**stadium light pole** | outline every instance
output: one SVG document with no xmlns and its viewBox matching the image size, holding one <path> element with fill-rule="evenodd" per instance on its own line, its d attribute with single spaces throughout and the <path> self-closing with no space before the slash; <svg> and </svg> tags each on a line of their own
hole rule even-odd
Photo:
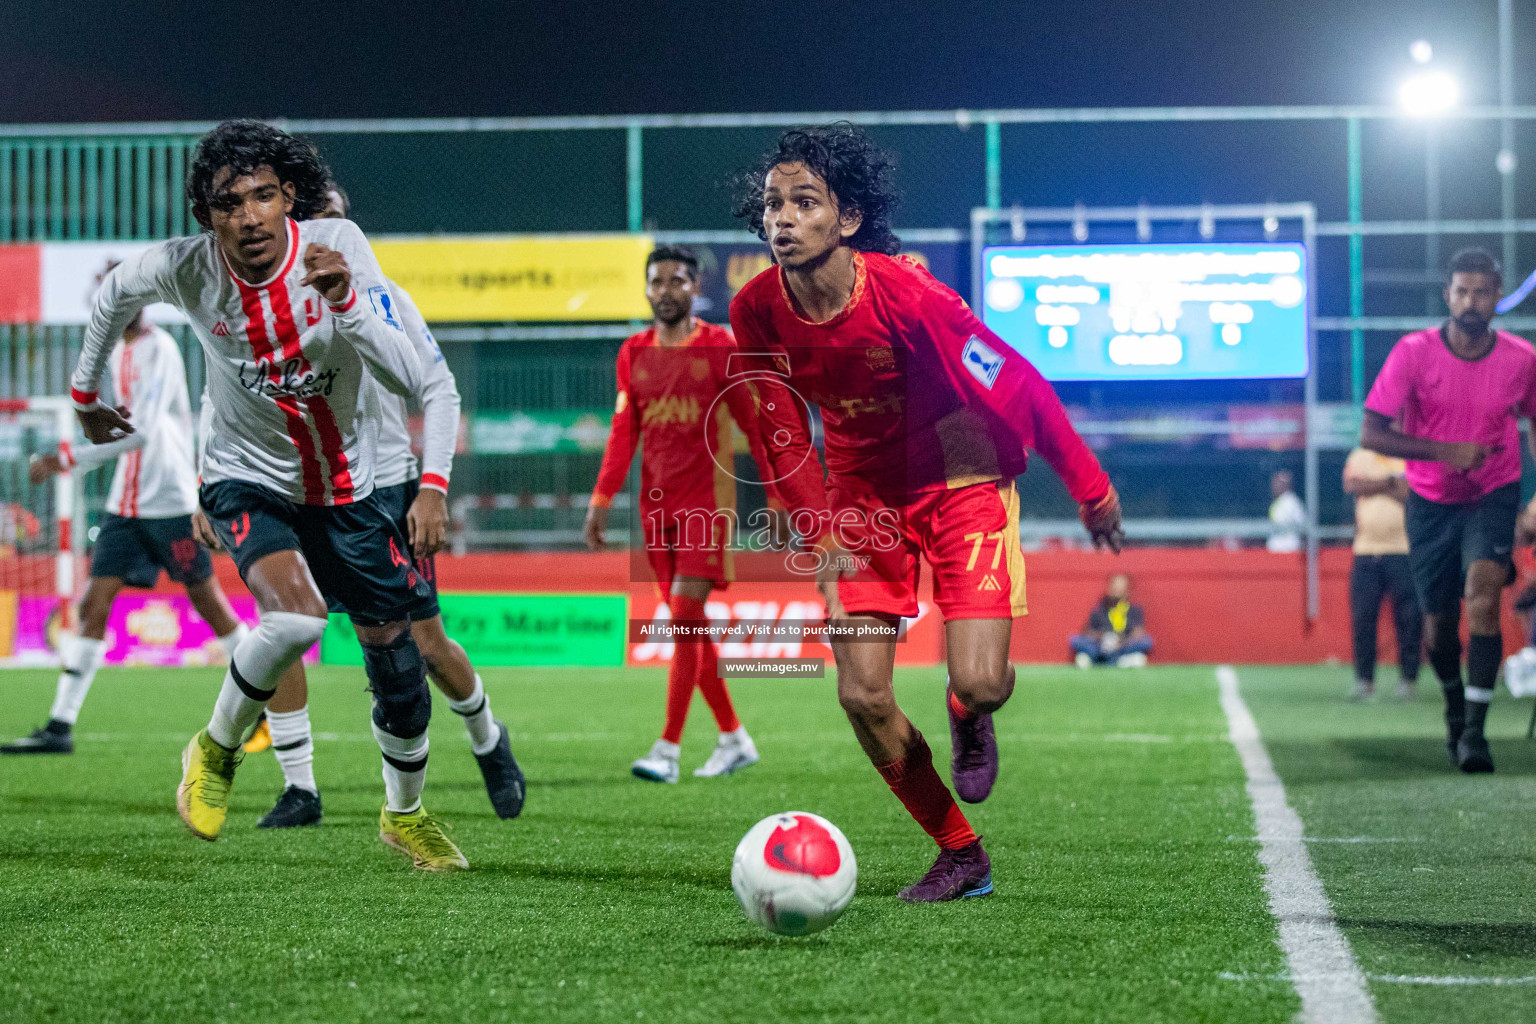
<svg viewBox="0 0 1536 1024">
<path fill-rule="evenodd" d="M 1438 220 L 1440 213 L 1438 118 L 1455 107 L 1460 97 L 1460 87 L 1453 75 L 1443 69 L 1427 68 L 1410 76 L 1400 85 L 1399 98 L 1401 107 L 1408 116 L 1425 119 L 1426 231 L 1425 249 L 1427 274 L 1433 279 L 1438 272 L 1439 252 Z M 1433 53 L 1428 44 L 1421 41 L 1414 45 L 1411 52 L 1416 62 L 1426 64 Z M 1426 289 L 1425 311 L 1428 316 L 1439 312 L 1437 288 Z"/>
<path fill-rule="evenodd" d="M 1513 225 L 1515 218 L 1515 174 L 1518 164 L 1514 147 L 1514 122 L 1508 115 L 1513 103 L 1513 0 L 1498 0 L 1499 49 L 1499 99 L 1501 110 L 1500 150 L 1496 159 L 1496 167 L 1501 177 L 1501 214 L 1504 224 L 1502 243 L 1504 267 L 1506 278 L 1516 273 L 1517 258 L 1516 237 Z"/>
</svg>

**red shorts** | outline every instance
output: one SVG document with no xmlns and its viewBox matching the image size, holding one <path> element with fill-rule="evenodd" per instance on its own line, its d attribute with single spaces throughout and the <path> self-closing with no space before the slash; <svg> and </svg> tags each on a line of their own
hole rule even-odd
<svg viewBox="0 0 1536 1024">
<path fill-rule="evenodd" d="M 660 543 L 646 545 L 646 556 L 660 594 L 664 597 L 669 594 L 672 581 L 678 577 L 694 577 L 712 581 L 714 589 L 725 589 L 734 576 L 732 552 L 726 538 L 717 536 L 710 545 L 687 543 L 680 544 L 677 529 L 668 529 L 660 539 Z"/>
<path fill-rule="evenodd" d="M 921 560 L 927 560 L 934 575 L 934 600 L 946 620 L 977 618 L 1012 618 L 1026 614 L 1024 561 L 1019 539 L 1019 509 L 1016 488 L 1010 479 L 912 495 L 904 505 L 893 505 L 879 495 L 835 485 L 829 488 L 834 535 L 852 554 L 869 556 L 869 567 L 839 581 L 839 596 L 847 613 L 916 617 Z"/>
</svg>

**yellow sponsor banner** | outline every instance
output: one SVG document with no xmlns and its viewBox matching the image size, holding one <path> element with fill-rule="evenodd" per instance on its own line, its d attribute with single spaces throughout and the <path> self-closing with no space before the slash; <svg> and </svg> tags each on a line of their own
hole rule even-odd
<svg viewBox="0 0 1536 1024">
<path fill-rule="evenodd" d="M 649 235 L 620 234 L 612 235 L 503 235 L 397 238 L 379 237 L 371 245 L 385 274 L 411 294 L 426 321 L 602 321 L 649 319 L 652 314 L 645 299 L 644 260 L 655 244 Z"/>
</svg>

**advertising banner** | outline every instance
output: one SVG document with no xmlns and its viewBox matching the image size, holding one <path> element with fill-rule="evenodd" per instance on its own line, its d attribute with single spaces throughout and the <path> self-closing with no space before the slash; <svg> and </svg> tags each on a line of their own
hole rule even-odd
<svg viewBox="0 0 1536 1024">
<path fill-rule="evenodd" d="M 444 593 L 439 597 L 445 632 L 463 646 L 472 662 L 481 666 L 618 666 L 623 665 L 627 598 L 624 594 L 580 594 Z M 343 615 L 332 615 L 321 645 L 324 664 L 362 665 L 362 654 L 350 621 Z"/>
<path fill-rule="evenodd" d="M 0 323 L 40 323 L 52 325 L 76 325 L 88 323 L 96 289 L 109 266 L 145 251 L 153 243 L 140 241 L 107 241 L 103 242 L 58 242 L 0 245 Z M 149 321 L 162 324 L 185 323 L 187 318 L 173 306 L 158 302 L 145 309 Z"/>
<path fill-rule="evenodd" d="M 654 244 L 648 235 L 501 235 L 374 239 L 371 244 L 385 274 L 411 294 L 425 319 L 430 322 L 477 321 L 609 321 L 650 318 L 650 311 L 644 296 L 644 261 Z"/>
<path fill-rule="evenodd" d="M 528 410 L 528 411 L 476 413 L 470 429 L 470 450 L 478 454 L 518 454 L 568 452 L 601 453 L 605 448 L 611 421 L 611 410 Z"/>
<path fill-rule="evenodd" d="M 120 666 L 188 667 L 225 664 L 226 656 L 210 626 L 198 616 L 185 594 L 166 594 L 124 591 L 114 601 L 107 625 L 104 664 Z M 15 601 L 15 623 L 9 652 L 0 652 L 17 664 L 57 665 L 59 633 L 57 619 L 58 599 L 50 596 L 23 596 Z M 235 614 L 250 627 L 257 626 L 259 616 L 254 599 L 247 594 L 229 594 L 228 599 Z M 319 645 L 305 655 L 306 664 L 319 661 Z"/>
<path fill-rule="evenodd" d="M 411 294 L 428 322 L 565 321 L 569 322 L 647 320 L 652 316 L 644 297 L 644 260 L 656 242 L 647 234 L 532 235 L 378 236 L 369 239 L 385 273 Z M 0 323 L 86 324 L 97 283 L 109 264 L 140 253 L 153 243 L 137 241 L 97 241 L 0 244 Z M 729 301 L 749 280 L 772 265 L 765 244 L 754 241 L 690 245 L 700 260 L 701 288 L 695 311 L 710 322 L 727 323 Z M 948 242 L 912 244 L 903 250 L 926 266 L 939 280 L 965 294 L 968 289 L 968 246 Z M 150 320 L 164 324 L 187 322 L 180 311 L 157 303 L 147 310 Z"/>
</svg>

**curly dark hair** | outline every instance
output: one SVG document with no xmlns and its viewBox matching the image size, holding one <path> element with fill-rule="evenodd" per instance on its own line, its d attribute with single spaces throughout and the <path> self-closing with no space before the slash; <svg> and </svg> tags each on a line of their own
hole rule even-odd
<svg viewBox="0 0 1536 1024">
<path fill-rule="evenodd" d="M 221 168 L 229 167 L 238 175 L 250 173 L 262 166 L 270 166 L 281 182 L 293 184 L 295 192 L 293 218 L 300 221 L 312 217 L 325 207 L 331 172 L 314 146 L 264 122 L 250 119 L 225 121 L 201 139 L 195 149 L 186 187 L 187 199 L 199 224 L 206 228 L 210 226 L 208 207 L 213 194 L 213 180 Z"/>
<path fill-rule="evenodd" d="M 784 163 L 801 163 L 824 180 L 841 209 L 854 208 L 862 213 L 862 225 L 848 243 L 856 250 L 894 255 L 900 251 L 900 243 L 891 226 L 891 213 L 899 199 L 894 183 L 894 160 L 861 128 L 845 120 L 823 125 L 790 129 L 781 137 L 775 150 L 764 155 L 754 167 L 737 175 L 733 182 L 736 191 L 735 216 L 747 218 L 748 227 L 765 241 L 763 190 L 768 172 Z"/>
</svg>

